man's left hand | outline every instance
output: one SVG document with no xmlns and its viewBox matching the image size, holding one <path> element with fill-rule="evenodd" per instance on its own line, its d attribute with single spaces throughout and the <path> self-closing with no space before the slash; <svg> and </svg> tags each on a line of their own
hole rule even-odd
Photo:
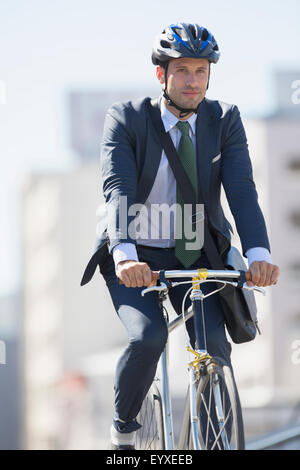
<svg viewBox="0 0 300 470">
<path fill-rule="evenodd" d="M 263 287 L 272 285 L 277 284 L 280 272 L 279 267 L 275 265 L 268 263 L 265 261 L 255 261 L 251 263 L 251 264 L 248 270 L 245 274 L 246 280 L 248 286 L 252 286 L 257 285 L 255 286 Z"/>
</svg>

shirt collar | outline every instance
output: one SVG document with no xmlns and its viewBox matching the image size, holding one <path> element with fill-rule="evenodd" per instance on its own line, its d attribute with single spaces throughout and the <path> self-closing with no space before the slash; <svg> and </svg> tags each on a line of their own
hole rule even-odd
<svg viewBox="0 0 300 470">
<path fill-rule="evenodd" d="M 166 132 L 168 132 L 174 127 L 175 127 L 179 119 L 172 113 L 169 111 L 164 102 L 163 97 L 161 100 L 161 115 L 162 119 L 165 129 Z M 193 134 L 195 134 L 196 128 L 196 123 L 197 115 L 198 114 L 194 113 L 189 118 L 187 121 L 189 122 Z"/>
</svg>

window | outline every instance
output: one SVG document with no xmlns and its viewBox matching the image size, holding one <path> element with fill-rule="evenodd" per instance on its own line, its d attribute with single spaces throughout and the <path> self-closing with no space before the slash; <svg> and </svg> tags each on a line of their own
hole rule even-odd
<svg viewBox="0 0 300 470">
<path fill-rule="evenodd" d="M 300 311 L 297 311 L 290 315 L 290 321 L 292 328 L 298 330 L 300 333 Z"/>
<path fill-rule="evenodd" d="M 289 219 L 291 223 L 295 228 L 299 228 L 300 226 L 300 210 L 295 210 L 289 213 Z"/>
<path fill-rule="evenodd" d="M 291 157 L 289 161 L 287 166 L 288 170 L 294 173 L 296 173 L 294 172 L 300 173 L 300 155 L 292 157 Z"/>
<path fill-rule="evenodd" d="M 290 272 L 293 279 L 300 279 L 300 261 L 294 261 L 290 266 Z"/>
</svg>

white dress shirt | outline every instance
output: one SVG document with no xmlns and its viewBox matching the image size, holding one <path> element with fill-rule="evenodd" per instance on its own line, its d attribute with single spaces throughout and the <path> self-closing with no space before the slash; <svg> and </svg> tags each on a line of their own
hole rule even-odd
<svg viewBox="0 0 300 470">
<path fill-rule="evenodd" d="M 163 206 L 157 207 L 163 203 L 169 208 L 176 204 L 176 181 L 168 162 L 167 157 L 163 149 L 159 168 L 152 189 L 144 205 L 147 210 L 142 211 L 135 217 L 135 225 L 140 237 L 136 239 L 136 244 L 165 248 L 175 247 L 174 229 L 176 225 L 175 209 L 174 211 L 174 218 L 170 217 L 170 209 L 164 214 Z M 161 103 L 161 116 L 166 132 L 169 132 L 176 150 L 178 149 L 181 133 L 176 126 L 178 119 L 175 115 L 168 110 L 162 98 Z M 128 260 L 134 260 L 138 261 L 138 256 L 135 244 L 129 243 L 120 243 L 114 247 L 112 252 L 115 266 L 121 261 Z M 266 261 L 271 264 L 271 257 L 269 251 L 263 247 L 250 248 L 246 253 L 249 267 L 253 261 Z M 196 121 L 197 115 L 194 113 L 188 120 L 190 127 L 190 137 L 196 150 Z"/>
</svg>

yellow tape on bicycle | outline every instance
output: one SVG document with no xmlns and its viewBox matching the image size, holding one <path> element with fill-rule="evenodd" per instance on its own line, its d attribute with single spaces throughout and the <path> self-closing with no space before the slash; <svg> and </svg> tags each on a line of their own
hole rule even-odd
<svg viewBox="0 0 300 470">
<path fill-rule="evenodd" d="M 197 277 L 193 277 L 192 280 L 193 289 L 200 289 L 200 286 L 199 281 L 203 279 L 206 280 L 207 278 L 207 268 L 200 268 L 196 271 L 198 272 L 198 276 Z"/>
</svg>

